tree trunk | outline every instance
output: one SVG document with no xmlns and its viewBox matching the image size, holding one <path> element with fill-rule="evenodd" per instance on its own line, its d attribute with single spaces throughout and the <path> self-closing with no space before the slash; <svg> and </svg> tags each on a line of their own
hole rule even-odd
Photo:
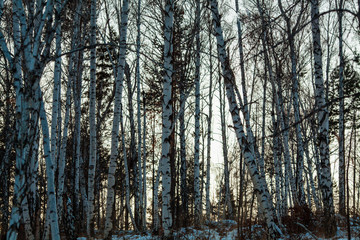
<svg viewBox="0 0 360 240">
<path fill-rule="evenodd" d="M 80 62 L 80 58 L 83 53 L 77 51 L 77 56 L 75 61 L 75 65 L 74 74 L 75 75 L 73 83 L 73 95 L 75 112 L 74 137 L 74 146 L 73 151 L 74 149 L 75 170 L 74 193 L 74 210 L 77 214 L 76 219 L 77 224 L 81 225 L 80 217 L 82 214 L 82 209 L 80 209 L 81 195 L 81 175 L 82 167 L 81 144 L 81 106 L 82 84 L 82 77 L 81 68 L 82 62 Z M 76 229 L 79 230 L 79 228 Z"/>
<path fill-rule="evenodd" d="M 237 139 L 242 152 L 254 185 L 255 191 L 254 191 L 257 195 L 259 203 L 264 211 L 265 219 L 270 238 L 274 238 L 278 235 L 282 235 L 274 220 L 272 213 L 273 213 L 273 208 L 265 178 L 260 175 L 258 170 L 257 163 L 254 153 L 252 152 L 244 132 L 243 126 L 239 115 L 239 111 L 236 100 L 234 87 L 235 81 L 235 77 L 230 66 L 230 61 L 227 55 L 220 20 L 218 9 L 218 5 L 216 0 L 212 0 L 210 1 L 213 20 L 214 30 L 217 41 L 218 54 L 222 69 L 224 81 L 226 88 L 226 93 L 229 104 L 229 108 L 232 118 Z"/>
<path fill-rule="evenodd" d="M 51 236 L 53 240 L 60 240 L 60 234 L 59 230 L 58 217 L 56 200 L 54 178 L 54 165 L 52 161 L 51 156 L 49 136 L 49 130 L 47 121 L 46 114 L 44 107 L 44 103 L 42 99 L 42 94 L 40 91 L 40 85 L 38 91 L 39 91 L 40 111 L 40 117 L 42 129 L 44 150 L 44 156 L 46 163 L 47 187 L 48 205 L 50 216 Z"/>
<path fill-rule="evenodd" d="M 127 211 L 129 214 L 135 231 L 138 231 L 138 226 L 132 212 L 130 202 L 130 183 L 129 170 L 127 156 L 126 152 L 125 137 L 125 131 L 123 121 L 123 117 L 122 108 L 121 106 L 120 113 L 120 122 L 122 141 L 122 149 L 124 156 L 125 179 L 126 197 L 126 207 Z M 122 88 L 121 91 L 122 93 Z M 141 170 L 140 168 L 139 171 Z"/>
<path fill-rule="evenodd" d="M 180 158 L 181 160 L 180 175 L 181 180 L 180 181 L 180 191 L 183 211 L 181 212 L 183 219 L 186 219 L 188 214 L 188 202 L 187 181 L 187 172 L 186 151 L 186 141 L 185 130 L 186 132 L 185 125 L 185 105 L 186 101 L 185 90 L 185 86 L 180 86 L 180 107 L 179 111 L 180 135 Z M 183 221 L 185 227 L 187 226 L 187 222 Z"/>
<path fill-rule="evenodd" d="M 294 30 L 291 25 L 290 19 L 286 14 L 282 6 L 281 0 L 278 0 L 278 5 L 280 9 L 283 18 L 284 18 L 286 25 L 286 29 L 287 39 L 289 42 L 290 53 L 291 63 L 292 87 L 292 102 L 294 111 L 296 136 L 297 143 L 296 176 L 295 174 L 296 184 L 296 192 L 297 196 L 295 200 L 297 205 L 304 206 L 306 203 L 305 198 L 303 178 L 304 160 L 304 146 L 303 139 L 301 131 L 300 117 L 299 94 L 299 81 L 297 71 L 297 61 L 295 51 L 295 37 Z M 302 14 L 301 12 L 297 20 L 297 22 Z"/>
<path fill-rule="evenodd" d="M 213 92 L 212 94 L 213 89 L 212 85 L 213 79 L 212 80 L 213 75 L 213 71 L 212 52 L 212 43 L 211 39 L 212 39 L 211 31 L 209 31 L 209 53 L 210 51 L 209 58 L 209 69 L 210 73 L 209 80 L 209 105 L 208 120 L 207 147 L 207 155 L 206 176 L 206 188 L 205 186 L 206 192 L 206 220 L 210 221 L 210 213 L 211 209 L 210 200 L 210 177 L 211 171 L 210 173 L 211 161 L 211 144 L 212 132 L 211 128 L 212 120 L 212 106 Z M 210 24 L 210 28 L 211 30 L 211 26 Z"/>
<path fill-rule="evenodd" d="M 322 64 L 322 53 L 320 36 L 319 15 L 319 4 L 318 0 L 312 0 L 311 3 L 312 31 L 313 41 L 313 45 L 315 84 L 315 95 L 316 105 L 318 109 L 317 115 L 319 127 L 318 133 L 321 167 L 321 177 L 320 186 L 322 193 L 322 197 L 324 208 L 323 226 L 326 231 L 326 237 L 333 237 L 337 230 L 335 218 L 335 213 L 333 201 L 333 190 L 331 176 L 329 145 L 329 114 L 326 106 Z"/>
<path fill-rule="evenodd" d="M 68 129 L 70 117 L 71 103 L 71 87 L 73 78 L 69 77 L 68 80 L 67 84 L 66 97 L 66 103 L 65 107 L 66 109 L 65 114 L 64 125 L 61 143 L 60 154 L 59 158 L 58 175 L 57 199 L 57 208 L 59 215 L 59 221 L 60 223 L 63 215 L 64 215 L 63 210 L 63 202 L 68 200 L 67 199 L 63 199 L 65 180 L 65 175 L 66 157 L 66 153 L 68 137 Z"/>
<path fill-rule="evenodd" d="M 173 129 L 173 109 L 171 95 L 172 97 L 172 85 L 173 65 L 172 61 L 173 45 L 172 41 L 173 23 L 173 14 L 174 4 L 173 0 L 165 0 L 165 18 L 164 41 L 164 65 L 163 88 L 162 120 L 163 127 L 162 128 L 162 145 L 161 162 L 162 184 L 162 224 L 165 238 L 170 237 L 172 225 L 171 200 L 170 191 L 171 191 L 170 150 L 170 139 Z"/>
<path fill-rule="evenodd" d="M 232 210 L 230 193 L 229 172 L 228 148 L 226 129 L 225 110 L 225 96 L 223 96 L 223 90 L 225 93 L 225 89 L 223 89 L 223 85 L 221 83 L 221 70 L 219 67 L 219 92 L 220 108 L 221 128 L 222 142 L 222 146 L 224 162 L 224 173 L 225 194 L 225 201 L 224 208 L 225 212 L 224 214 L 227 219 L 231 217 L 232 215 Z"/>
<path fill-rule="evenodd" d="M 200 155 L 199 157 L 200 139 L 200 32 L 200 0 L 196 0 L 196 13 L 195 11 L 196 18 L 196 43 L 195 66 L 195 137 L 194 148 L 195 146 L 194 155 L 194 196 L 195 217 L 194 222 L 195 220 L 195 225 L 200 225 L 201 223 L 202 208 L 200 190 L 200 168 L 199 170 L 200 165 L 199 161 Z"/>
<path fill-rule="evenodd" d="M 60 149 L 57 149 L 57 141 L 59 134 L 59 130 L 60 126 L 58 126 L 58 114 L 59 108 L 60 102 L 59 104 L 59 99 L 61 96 L 60 88 L 61 84 L 61 55 L 62 51 L 61 46 L 61 35 L 62 37 L 61 31 L 60 12 L 61 3 L 58 1 L 56 1 L 56 21 L 58 21 L 56 32 L 56 55 L 58 56 L 55 61 L 54 72 L 54 81 L 53 96 L 51 126 L 51 157 L 54 163 L 54 172 L 56 175 L 56 169 L 58 165 L 57 157 L 57 153 Z"/>
<path fill-rule="evenodd" d="M 275 107 L 276 111 L 277 119 L 280 129 L 279 133 L 282 133 L 282 143 L 280 139 L 277 140 L 277 143 L 281 145 L 282 144 L 284 149 L 285 176 L 284 185 L 283 187 L 284 197 L 283 201 L 284 205 L 282 209 L 283 210 L 282 214 L 287 214 L 288 203 L 287 198 L 287 192 L 288 186 L 291 186 L 292 192 L 291 198 L 295 199 L 295 180 L 293 177 L 291 166 L 291 158 L 289 148 L 289 136 L 288 125 L 284 119 L 284 114 L 282 96 L 282 89 L 280 80 L 278 83 L 278 87 L 276 89 L 275 78 L 268 54 L 267 41 L 268 43 L 268 32 L 267 23 L 264 16 L 264 11 L 259 1 L 257 1 L 257 7 L 261 16 L 262 26 L 263 35 L 261 39 L 263 47 L 265 61 L 265 65 L 267 69 L 267 73 L 272 86 Z"/>
<path fill-rule="evenodd" d="M 61 223 L 62 215 L 63 217 L 62 208 L 65 207 L 63 203 L 65 200 L 67 203 L 67 198 L 63 199 L 63 195 L 65 180 L 66 153 L 68 137 L 68 129 L 70 120 L 71 102 L 71 88 L 75 85 L 76 73 L 76 68 L 77 58 L 78 52 L 72 52 L 69 59 L 68 68 L 69 78 L 68 76 L 66 95 L 66 108 L 63 133 L 61 146 L 60 153 L 58 171 L 58 190 L 57 194 L 59 217 Z M 79 24 L 80 18 L 80 14 L 75 14 L 73 28 L 73 34 L 71 42 L 71 49 L 74 50 L 78 48 L 80 44 L 80 28 Z M 82 6 L 82 0 L 79 0 L 76 5 L 76 12 L 81 12 Z M 74 87 L 73 90 L 73 96 L 75 96 Z M 73 204 L 71 201 L 69 204 Z"/>
<path fill-rule="evenodd" d="M 143 181 L 141 171 L 142 173 L 142 160 L 141 155 L 142 151 L 141 150 L 142 141 L 141 118 L 141 101 L 140 97 L 141 93 L 140 84 L 141 86 L 140 75 L 140 48 L 141 28 L 140 30 L 141 24 L 141 0 L 138 0 L 137 13 L 137 37 L 136 42 L 137 46 L 136 51 L 136 73 L 137 95 L 137 111 L 138 145 L 137 157 L 138 167 L 138 183 L 139 189 L 138 187 L 140 202 L 140 209 L 138 210 L 143 212 L 137 214 L 142 218 L 138 220 L 141 225 L 138 225 L 138 228 L 142 228 L 147 225 L 143 222 L 146 218 L 142 215 L 146 214 L 146 210 L 144 210 L 144 199 L 143 195 L 146 194 L 146 189 L 143 189 L 144 185 L 142 182 Z M 144 182 L 146 177 L 144 176 Z M 144 158 L 146 157 L 144 154 Z M 146 164 L 144 160 L 145 166 Z M 146 197 L 145 200 L 146 203 Z M 144 127 L 145 129 L 145 124 Z M 145 139 L 145 134 L 144 137 Z"/>
<path fill-rule="evenodd" d="M 340 0 L 338 8 L 341 10 L 338 12 L 338 16 L 339 38 L 338 36 L 339 42 L 339 58 L 340 62 L 339 69 L 339 86 L 338 90 L 340 103 L 339 108 L 339 213 L 345 217 L 346 212 L 345 199 L 345 143 L 344 108 L 344 67 L 345 61 L 344 63 L 343 48 L 343 35 L 342 20 L 343 12 L 341 11 L 343 6 L 343 0 Z"/>
<path fill-rule="evenodd" d="M 133 167 L 134 178 L 133 179 L 134 183 L 135 205 L 135 221 L 137 227 L 141 227 L 141 209 L 140 211 L 141 206 L 140 202 L 141 196 L 140 198 L 141 192 L 141 162 L 137 161 L 138 159 L 137 151 L 140 151 L 141 151 L 141 147 L 137 150 L 136 147 L 135 125 L 134 116 L 134 110 L 132 98 L 133 98 L 133 90 L 131 80 L 129 64 L 125 63 L 125 74 L 127 86 L 128 98 L 127 96 L 128 102 L 129 115 L 130 129 L 130 145 L 129 158 L 128 156 L 129 162 L 129 168 Z M 141 135 L 141 132 L 137 133 Z M 139 166 L 140 163 L 140 168 Z"/>
<path fill-rule="evenodd" d="M 19 231 L 21 218 L 20 205 L 25 193 L 25 160 L 24 151 L 26 154 L 25 148 L 23 143 L 26 125 L 24 128 L 23 126 L 26 122 L 25 120 L 27 107 L 26 106 L 26 102 L 23 101 L 24 97 L 23 90 L 22 91 L 23 86 L 21 72 L 21 65 L 20 50 L 21 43 L 20 26 L 19 7 L 15 4 L 13 4 L 13 26 L 14 54 L 14 58 L 9 60 L 13 71 L 14 87 L 16 95 L 16 115 L 21 117 L 16 119 L 15 132 L 17 133 L 15 139 L 16 163 L 16 171 L 14 182 L 14 190 L 13 202 L 7 235 L 7 239 L 11 240 L 16 239 Z"/>
<path fill-rule="evenodd" d="M 146 147 L 146 101 L 145 96 L 144 94 L 143 101 L 143 125 L 144 123 L 143 132 L 143 175 L 142 173 L 143 179 L 143 185 L 142 190 L 143 188 L 143 195 L 142 193 L 143 198 L 143 202 L 142 209 L 143 210 L 142 217 L 142 228 L 144 232 L 146 229 L 146 223 L 147 203 L 147 187 L 146 182 L 147 184 L 146 173 L 147 154 Z"/>
<path fill-rule="evenodd" d="M 91 8 L 90 31 L 90 44 L 92 47 L 90 51 L 90 90 L 89 96 L 90 100 L 89 107 L 89 121 L 90 135 L 89 158 L 88 181 L 88 190 L 87 223 L 87 232 L 88 236 L 93 237 L 94 235 L 94 185 L 96 168 L 97 150 L 96 127 L 96 69 L 96 27 L 97 13 L 96 9 L 97 5 L 97 0 L 91 0 Z"/>
<path fill-rule="evenodd" d="M 114 113 L 111 137 L 111 148 L 108 178 L 107 194 L 106 209 L 105 228 L 104 235 L 106 239 L 109 235 L 110 231 L 112 231 L 113 227 L 112 219 L 114 198 L 115 192 L 115 172 L 117 167 L 118 149 L 118 139 L 120 119 L 121 109 L 122 111 L 121 103 L 123 83 L 125 66 L 126 48 L 127 32 L 128 14 L 129 10 L 129 5 L 128 0 L 123 0 L 123 3 L 121 15 L 120 36 L 120 41 L 119 60 L 116 79 L 115 82 L 115 94 Z"/>
</svg>

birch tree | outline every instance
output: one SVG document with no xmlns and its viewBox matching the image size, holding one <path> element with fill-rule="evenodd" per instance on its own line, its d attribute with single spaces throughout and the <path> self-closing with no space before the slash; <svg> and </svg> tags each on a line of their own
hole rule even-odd
<svg viewBox="0 0 360 240">
<path fill-rule="evenodd" d="M 80 27 L 78 23 L 80 20 L 80 16 L 82 5 L 82 0 L 78 0 L 76 4 L 74 22 L 72 29 L 73 33 L 71 41 L 71 50 L 74 51 L 70 54 L 68 66 L 68 78 L 66 86 L 66 94 L 64 124 L 61 142 L 60 153 L 58 164 L 58 176 L 57 199 L 57 206 L 59 213 L 59 219 L 61 220 L 63 216 L 62 216 L 64 204 L 63 203 L 64 200 L 67 202 L 67 198 L 63 200 L 63 195 L 65 183 L 65 174 L 66 158 L 66 154 L 68 138 L 68 130 L 70 122 L 71 100 L 71 95 L 73 88 L 76 76 L 77 60 L 78 52 L 75 51 L 75 49 L 79 48 L 80 42 Z M 72 202 L 68 203 L 72 205 Z"/>
<path fill-rule="evenodd" d="M 85 195 L 85 186 L 81 186 L 83 185 L 84 170 L 85 171 L 83 164 L 83 157 L 81 151 L 81 121 L 82 117 L 81 110 L 81 105 L 83 89 L 83 73 L 84 65 L 83 67 L 84 50 L 80 48 L 84 46 L 85 25 L 88 23 L 81 21 L 82 24 L 79 27 L 79 41 L 77 46 L 81 49 L 75 53 L 74 60 L 75 67 L 73 74 L 74 80 L 71 82 L 73 83 L 72 90 L 74 102 L 74 110 L 75 114 L 74 121 L 74 135 L 73 140 L 74 146 L 73 150 L 75 165 L 74 192 L 74 212 L 78 213 L 76 216 L 76 223 L 79 225 L 76 227 L 80 228 L 83 223 L 80 219 L 82 215 L 84 209 L 80 209 L 81 206 L 86 207 Z M 81 0 L 77 3 L 81 6 L 79 8 L 82 15 L 81 16 L 83 19 L 85 17 L 84 6 L 83 1 Z"/>
<path fill-rule="evenodd" d="M 333 194 L 330 163 L 329 142 L 329 114 L 326 106 L 322 62 L 322 52 L 320 36 L 319 15 L 319 0 L 311 0 L 311 19 L 313 46 L 314 65 L 315 87 L 315 98 L 317 109 L 317 115 L 319 127 L 318 128 L 318 133 L 321 167 L 321 176 L 320 187 L 321 189 L 325 216 L 323 221 L 323 225 L 325 228 L 328 236 L 333 236 L 336 231 L 335 213 L 333 199 Z"/>
<path fill-rule="evenodd" d="M 212 133 L 211 129 L 212 119 L 212 106 L 213 92 L 212 94 L 213 88 L 213 71 L 212 50 L 212 39 L 211 30 L 211 26 L 210 24 L 209 39 L 209 91 L 209 101 L 208 124 L 207 129 L 208 127 L 207 138 L 207 154 L 206 175 L 206 188 L 205 186 L 206 192 L 206 220 L 210 220 L 210 188 L 210 174 L 211 162 L 211 143 Z"/>
<path fill-rule="evenodd" d="M 338 16 L 338 28 L 339 34 L 338 38 L 339 42 L 339 59 L 340 63 L 339 68 L 339 86 L 338 91 L 340 103 L 339 106 L 339 210 L 340 214 L 345 215 L 346 211 L 345 204 L 345 143 L 344 108 L 344 67 L 343 44 L 343 14 L 342 10 L 343 6 L 343 1 L 341 0 L 338 3 L 339 12 L 337 12 Z"/>
<path fill-rule="evenodd" d="M 59 112 L 60 107 L 59 106 L 59 99 L 61 96 L 61 66 L 62 60 L 60 56 L 62 52 L 61 43 L 61 22 L 58 22 L 56 29 L 56 55 L 58 56 L 55 61 L 54 72 L 54 84 L 53 95 L 51 127 L 51 152 L 52 158 L 55 164 L 55 170 L 57 166 L 56 158 L 58 149 L 56 149 L 59 136 L 59 132 L 60 126 L 58 126 L 58 118 L 61 114 Z M 60 13 L 61 1 L 57 0 L 56 3 L 56 16 L 55 14 L 56 21 L 61 21 L 60 17 Z"/>
<path fill-rule="evenodd" d="M 221 66 L 226 89 L 226 93 L 229 105 L 229 109 L 232 117 L 235 132 L 238 143 L 240 147 L 250 174 L 259 203 L 264 212 L 266 224 L 270 237 L 275 238 L 278 234 L 283 235 L 277 226 L 272 215 L 273 209 L 272 203 L 269 197 L 270 196 L 265 178 L 260 175 L 257 165 L 257 160 L 255 157 L 254 152 L 252 152 L 246 137 L 243 126 L 240 119 L 239 110 L 235 96 L 234 83 L 235 85 L 235 77 L 230 65 L 230 61 L 225 48 L 225 44 L 219 15 L 218 4 L 216 0 L 210 0 L 213 23 L 214 30 L 217 41 L 217 47 L 219 59 Z"/>
<path fill-rule="evenodd" d="M 285 175 L 284 186 L 284 200 L 287 199 L 287 189 L 290 184 L 292 191 L 291 197 L 295 200 L 295 189 L 296 191 L 295 182 L 291 167 L 291 158 L 289 148 L 289 134 L 288 125 L 286 119 L 284 119 L 284 113 L 283 106 L 281 81 L 278 79 L 277 83 L 278 83 L 276 87 L 276 79 L 275 74 L 273 70 L 273 66 L 271 64 L 269 55 L 270 53 L 268 45 L 270 32 L 268 30 L 270 29 L 266 26 L 269 24 L 265 19 L 264 10 L 259 1 L 257 1 L 257 7 L 261 17 L 262 34 L 261 41 L 263 46 L 263 50 L 265 65 L 268 77 L 270 81 L 272 87 L 273 93 L 274 103 L 276 111 L 277 120 L 282 133 L 282 140 L 284 151 Z M 283 213 L 287 213 L 287 201 L 285 200 L 284 203 Z M 281 143 L 279 139 L 274 139 L 275 143 Z M 276 147 L 273 151 L 277 151 Z M 277 125 L 274 126 L 277 127 Z"/>
<path fill-rule="evenodd" d="M 134 109 L 132 100 L 134 91 L 132 86 L 130 72 L 130 67 L 126 62 L 125 67 L 125 74 L 127 86 L 128 98 L 129 121 L 130 123 L 130 145 L 129 158 L 130 162 L 134 162 L 134 176 L 135 200 L 134 198 L 135 204 L 135 219 L 137 227 L 141 226 L 141 206 L 140 202 L 141 196 L 141 160 L 140 162 L 140 167 L 137 158 L 136 139 L 135 132 Z M 141 152 L 141 148 L 137 150 Z"/>
<path fill-rule="evenodd" d="M 291 63 L 292 89 L 292 102 L 294 111 L 295 123 L 297 146 L 296 176 L 296 192 L 297 194 L 296 203 L 301 206 L 305 205 L 305 198 L 303 186 L 303 179 L 304 157 L 304 148 L 303 137 L 301 132 L 300 117 L 299 94 L 299 79 L 297 69 L 297 60 L 295 50 L 295 32 L 303 14 L 303 10 L 300 10 L 300 12 L 296 19 L 295 26 L 296 27 L 292 28 L 290 18 L 286 13 L 283 8 L 281 0 L 278 0 L 278 5 L 281 12 L 282 16 L 285 21 L 286 25 L 287 40 L 289 44 Z M 301 9 L 305 8 L 304 7 L 304 2 L 301 2 Z"/>
<path fill-rule="evenodd" d="M 146 226 L 145 222 L 146 218 L 142 215 L 146 215 L 146 206 L 144 210 L 144 201 L 146 204 L 146 196 L 144 199 L 143 195 L 147 196 L 146 195 L 146 189 L 144 188 L 146 180 L 146 170 L 145 168 L 145 172 L 141 173 L 142 171 L 142 140 L 141 117 L 141 102 L 140 98 L 141 92 L 140 61 L 140 50 L 141 46 L 140 42 L 141 38 L 141 0 L 138 0 L 137 13 L 137 17 L 136 21 L 137 25 L 136 51 L 136 73 L 137 97 L 137 121 L 138 137 L 137 156 L 138 168 L 139 172 L 138 175 L 139 183 L 139 187 L 140 209 L 143 209 L 140 216 L 142 216 L 141 221 L 142 225 L 137 227 L 141 228 Z M 146 164 L 145 159 L 146 157 L 144 153 L 144 164 L 146 168 Z M 144 152 L 145 150 L 145 141 L 144 142 Z M 145 119 L 145 112 L 144 114 L 144 121 Z M 145 128 L 145 122 L 143 127 Z M 143 138 L 145 139 L 145 133 Z M 142 175 L 144 176 L 142 180 Z M 144 181 L 144 184 L 141 183 Z"/>
<path fill-rule="evenodd" d="M 224 91 L 223 86 L 221 83 L 221 78 L 219 75 L 219 89 L 220 111 L 221 126 L 222 146 L 222 150 L 224 161 L 224 170 L 223 174 L 224 178 L 225 197 L 224 212 L 224 216 L 229 219 L 232 215 L 232 210 L 230 192 L 230 182 L 229 165 L 228 144 L 228 136 L 226 131 L 225 104 L 225 89 Z M 219 74 L 220 76 L 220 71 Z"/>
<path fill-rule="evenodd" d="M 129 4 L 128 0 L 123 0 L 121 15 L 120 34 L 120 40 L 119 59 L 115 82 L 115 94 L 114 111 L 114 115 L 112 124 L 111 141 L 111 151 L 108 176 L 107 196 L 106 207 L 105 229 L 104 234 L 106 239 L 113 228 L 112 218 L 114 198 L 115 192 L 115 171 L 117 167 L 118 149 L 118 139 L 120 119 L 121 110 L 122 110 L 121 104 L 122 90 L 124 75 L 125 65 L 126 51 L 127 31 Z"/>
<path fill-rule="evenodd" d="M 165 5 L 164 40 L 164 73 L 163 78 L 162 109 L 162 142 L 161 161 L 162 187 L 162 226 L 164 230 L 164 236 L 169 237 L 171 233 L 172 223 L 172 216 L 170 202 L 171 177 L 170 164 L 170 139 L 173 129 L 173 125 L 172 118 L 173 120 L 172 97 L 172 89 L 173 61 L 172 57 L 173 49 L 172 35 L 173 29 L 173 14 L 174 4 L 173 0 L 166 0 Z"/>
<path fill-rule="evenodd" d="M 88 192 L 87 227 L 87 233 L 90 237 L 94 235 L 94 224 L 93 220 L 94 214 L 94 184 L 96 165 L 97 152 L 96 145 L 96 120 L 95 122 L 96 114 L 96 46 L 96 28 L 97 10 L 96 12 L 97 4 L 97 0 L 92 0 L 91 3 L 90 31 L 90 43 L 91 47 L 90 58 L 90 91 L 89 95 L 90 101 L 89 111 L 90 133 L 89 165 L 88 174 Z"/>
<path fill-rule="evenodd" d="M 147 203 L 147 186 L 146 169 L 147 159 L 146 140 L 146 100 L 145 95 L 144 93 L 143 100 L 143 121 L 144 125 L 143 130 L 143 155 L 143 167 L 142 165 L 143 171 L 143 175 L 142 173 L 143 179 L 143 188 L 142 186 L 143 192 L 143 201 L 142 208 L 143 206 L 142 221 L 142 229 L 145 230 L 146 230 L 146 223 Z"/>
<path fill-rule="evenodd" d="M 195 72 L 195 141 L 194 145 L 195 149 L 194 154 L 194 185 L 195 201 L 194 205 L 195 209 L 195 225 L 200 224 L 201 220 L 201 216 L 202 208 L 200 193 L 200 172 L 199 168 L 200 166 L 199 159 L 200 137 L 200 0 L 196 0 L 196 13 L 195 11 L 196 18 L 196 39 L 195 37 L 196 45 L 196 49 Z"/>
<path fill-rule="evenodd" d="M 42 5 L 36 5 L 36 13 L 38 17 L 38 21 L 34 21 L 32 14 L 27 15 L 22 1 L 12 1 L 13 17 L 13 29 L 14 55 L 10 51 L 2 31 L 0 33 L 0 45 L 3 53 L 10 65 L 14 80 L 14 86 L 16 94 L 16 113 L 18 117 L 16 124 L 16 169 L 14 191 L 14 199 L 7 238 L 16 240 L 19 230 L 21 218 L 21 205 L 25 197 L 25 192 L 26 188 L 25 184 L 26 164 L 31 158 L 29 154 L 38 128 L 38 117 L 40 117 L 43 130 L 44 147 L 47 146 L 49 151 L 45 153 L 46 160 L 47 192 L 49 201 L 47 207 L 49 209 L 53 239 L 60 239 L 59 233 L 54 182 L 54 168 L 50 153 L 50 144 L 46 144 L 46 140 L 49 140 L 49 133 L 45 131 L 47 122 L 43 115 L 41 108 L 40 80 L 44 69 L 49 58 L 51 42 L 53 40 L 57 22 L 53 23 L 53 16 L 54 2 L 49 1 Z M 26 222 L 26 208 L 23 215 Z M 1 10 L 3 10 L 3 1 L 1 1 Z M 26 232 L 32 231 L 27 228 Z"/>
</svg>

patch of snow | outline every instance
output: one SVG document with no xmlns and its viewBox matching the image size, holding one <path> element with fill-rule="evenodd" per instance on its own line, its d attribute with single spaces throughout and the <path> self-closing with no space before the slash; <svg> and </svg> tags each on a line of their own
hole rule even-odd
<svg viewBox="0 0 360 240">
<path fill-rule="evenodd" d="M 236 221 L 230 220 L 223 220 L 218 222 L 212 221 L 207 221 L 203 226 L 196 228 L 192 227 L 182 228 L 174 232 L 173 235 L 175 239 L 184 240 L 197 240 L 201 239 L 222 240 L 230 240 L 237 239 L 238 235 L 238 226 Z M 117 235 L 112 235 L 112 240 L 159 240 L 162 238 L 159 236 L 153 235 L 149 232 L 143 234 L 139 234 L 132 231 L 120 231 L 115 234 Z M 251 234 L 253 239 L 259 239 L 264 236 L 264 227 L 257 224 L 251 225 L 251 230 L 247 227 L 242 227 L 246 239 L 246 233 Z M 307 240 L 314 239 L 311 233 L 304 233 L 300 234 L 285 234 L 278 240 L 287 240 L 296 239 Z M 342 228 L 338 227 L 336 235 L 333 239 L 340 240 L 347 240 L 347 231 Z M 359 240 L 360 226 L 358 225 L 356 226 L 351 226 L 352 239 Z M 87 240 L 87 237 L 78 237 L 77 240 Z M 327 239 L 321 238 L 317 238 L 320 240 L 325 240 Z M 94 239 L 97 240 L 102 240 L 100 239 Z"/>
</svg>

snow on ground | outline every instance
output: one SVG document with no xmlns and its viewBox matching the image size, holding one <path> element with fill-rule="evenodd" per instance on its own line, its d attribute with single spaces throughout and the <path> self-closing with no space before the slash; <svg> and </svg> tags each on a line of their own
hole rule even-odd
<svg viewBox="0 0 360 240">
<path fill-rule="evenodd" d="M 185 240 L 228 240 L 237 239 L 238 233 L 238 226 L 236 222 L 231 220 L 224 220 L 219 222 L 207 222 L 206 225 L 196 228 L 192 227 L 182 228 L 174 233 L 174 239 Z M 121 231 L 116 235 L 112 235 L 112 240 L 160 240 L 160 237 L 151 235 L 151 233 L 142 234 L 142 235 L 134 233 L 133 231 Z M 246 237 L 251 233 L 252 239 L 264 239 L 264 228 L 260 225 L 253 225 L 250 232 L 248 228 L 243 228 L 245 234 L 245 239 L 250 239 L 250 237 Z M 280 240 L 292 240 L 290 239 L 306 240 L 315 239 L 312 234 L 308 233 L 285 235 Z M 347 240 L 347 233 L 345 229 L 338 228 L 337 235 L 331 239 L 338 240 Z M 352 235 L 352 239 L 356 240 L 360 240 L 360 226 L 355 226 L 354 223 L 351 229 Z M 87 240 L 87 237 L 80 237 L 76 240 Z M 316 238 L 322 240 L 327 240 L 324 238 Z"/>
</svg>

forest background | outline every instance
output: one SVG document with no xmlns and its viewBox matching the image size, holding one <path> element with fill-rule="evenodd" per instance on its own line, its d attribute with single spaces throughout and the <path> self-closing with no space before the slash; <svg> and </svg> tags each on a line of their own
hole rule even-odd
<svg viewBox="0 0 360 240">
<path fill-rule="evenodd" d="M 78 236 L 111 238 L 111 234 L 119 230 L 149 231 L 170 239 L 174 230 L 191 225 L 198 226 L 223 219 L 237 220 L 240 229 L 255 223 L 263 224 L 267 238 L 276 238 L 288 232 L 310 230 L 329 238 L 336 234 L 337 226 L 356 218 L 360 209 L 360 163 L 357 150 L 359 122 L 360 57 L 359 53 L 360 1 L 350 0 L 325 1 L 309 0 L 270 1 L 264 0 L 228 1 L 206 0 L 121 0 L 0 0 L 0 183 L 0 235 L 2 239 L 73 239 Z M 238 238 L 247 238 L 242 230 Z"/>
</svg>

